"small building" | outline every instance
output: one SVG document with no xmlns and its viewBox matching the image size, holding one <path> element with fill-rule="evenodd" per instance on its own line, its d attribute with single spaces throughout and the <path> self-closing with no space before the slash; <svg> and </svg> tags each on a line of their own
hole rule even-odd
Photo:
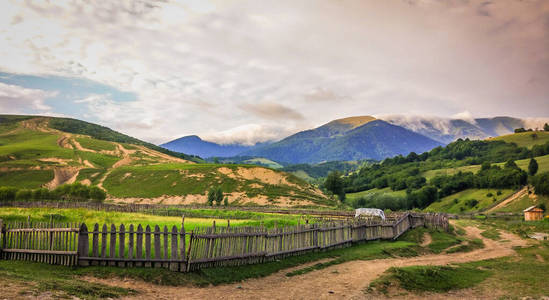
<svg viewBox="0 0 549 300">
<path fill-rule="evenodd" d="M 533 221 L 542 220 L 543 218 L 543 209 L 539 208 L 538 208 L 535 206 L 531 206 L 523 211 L 524 213 L 525 222 L 526 221 Z"/>
</svg>

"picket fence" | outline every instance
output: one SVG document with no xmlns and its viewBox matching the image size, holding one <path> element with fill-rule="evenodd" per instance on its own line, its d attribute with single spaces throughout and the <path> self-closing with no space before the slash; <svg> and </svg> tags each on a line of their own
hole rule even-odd
<svg viewBox="0 0 549 300">
<path fill-rule="evenodd" d="M 0 259 L 34 261 L 71 266 L 82 266 L 161 267 L 175 271 L 186 272 L 212 267 L 232 266 L 266 262 L 309 252 L 350 246 L 354 243 L 382 239 L 396 239 L 408 230 L 419 226 L 436 227 L 444 230 L 448 230 L 448 218 L 443 214 L 430 214 L 404 213 L 382 221 L 370 219 L 357 219 L 337 220 L 268 229 L 262 226 L 252 227 L 237 227 L 221 226 L 215 224 L 211 227 L 197 228 L 189 232 L 185 231 L 183 218 L 181 227 L 140 226 L 131 225 L 127 228 L 123 223 L 120 227 L 94 224 L 90 231 L 86 224 L 61 224 L 24 222 L 4 225 L 0 219 Z"/>
</svg>

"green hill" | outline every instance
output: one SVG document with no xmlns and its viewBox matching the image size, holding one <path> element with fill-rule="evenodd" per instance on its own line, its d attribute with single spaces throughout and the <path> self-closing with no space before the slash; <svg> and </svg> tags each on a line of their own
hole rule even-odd
<svg viewBox="0 0 549 300">
<path fill-rule="evenodd" d="M 423 173 L 422 174 L 425 178 L 430 179 L 438 175 L 453 175 L 459 172 L 471 172 L 476 173 L 481 169 L 481 165 L 469 165 L 460 167 L 430 170 Z M 549 155 L 545 155 L 543 156 L 535 157 L 538 164 L 538 173 L 549 172 Z M 522 170 L 527 171 L 530 160 L 528 157 L 528 159 L 516 160 L 515 162 Z M 505 163 L 496 163 L 494 164 L 503 167 Z"/>
<path fill-rule="evenodd" d="M 515 191 L 511 189 L 468 189 L 443 198 L 438 201 L 433 203 L 426 208 L 425 211 L 430 212 L 437 212 L 460 213 L 478 211 L 494 205 L 514 193 Z"/>
<path fill-rule="evenodd" d="M 78 182 L 88 185 L 97 185 L 108 193 L 108 201 L 130 203 L 154 203 L 177 204 L 206 203 L 208 188 L 221 186 L 231 204 L 246 205 L 274 205 L 285 206 L 330 205 L 334 204 L 317 189 L 293 175 L 263 167 L 242 164 L 234 165 L 204 164 L 199 158 L 169 151 L 98 125 L 71 119 L 63 119 L 48 117 L 16 116 L 0 116 L 0 186 L 11 186 L 21 188 L 33 188 L 46 187 L 52 189 L 62 184 Z"/>
<path fill-rule="evenodd" d="M 490 140 L 497 140 L 504 141 L 510 143 L 514 143 L 521 147 L 526 147 L 530 149 L 535 145 L 541 145 L 549 142 L 549 132 L 543 131 L 538 131 L 532 132 L 528 131 L 528 132 L 517 133 L 506 135 L 501 136 L 489 139 Z"/>
</svg>

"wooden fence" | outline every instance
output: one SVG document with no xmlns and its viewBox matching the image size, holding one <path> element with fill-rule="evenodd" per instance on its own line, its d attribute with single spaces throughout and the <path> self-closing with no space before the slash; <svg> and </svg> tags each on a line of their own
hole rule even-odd
<svg viewBox="0 0 549 300">
<path fill-rule="evenodd" d="M 72 223 L 44 223 L 18 222 L 4 225 L 0 219 L 0 259 L 13 260 L 24 260 L 41 262 L 71 266 L 78 263 L 77 249 L 79 230 L 79 225 Z"/>
<path fill-rule="evenodd" d="M 190 232 L 185 232 L 184 219 L 179 230 L 176 226 L 170 227 L 148 226 L 144 228 L 140 225 L 126 227 L 123 223 L 120 227 L 95 224 L 91 230 L 86 225 L 64 224 L 21 223 L 6 225 L 0 221 L 0 259 L 23 260 L 30 260 L 56 264 L 88 266 L 92 265 L 130 267 L 161 267 L 183 272 L 197 270 L 210 267 L 231 266 L 266 262 L 302 253 L 349 246 L 354 243 L 380 239 L 395 239 L 411 228 L 422 226 L 448 229 L 448 217 L 440 214 L 427 214 L 405 213 L 383 221 L 377 221 L 366 219 L 351 219 L 314 223 L 280 228 L 216 226 L 195 229 Z"/>
</svg>

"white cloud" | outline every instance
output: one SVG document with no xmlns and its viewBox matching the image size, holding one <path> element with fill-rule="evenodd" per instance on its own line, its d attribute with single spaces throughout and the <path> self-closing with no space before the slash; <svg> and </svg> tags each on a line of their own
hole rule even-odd
<svg viewBox="0 0 549 300">
<path fill-rule="evenodd" d="M 223 139 L 239 139 L 245 133 L 238 128 L 260 133 L 259 127 L 293 131 L 324 123 L 332 119 L 354 115 L 411 113 L 450 116 L 465 110 L 481 115 L 543 116 L 549 114 L 547 103 L 549 75 L 549 30 L 547 26 L 549 2 L 543 0 L 494 2 L 485 8 L 480 0 L 466 1 L 328 1 L 224 1 L 210 0 L 182 2 L 147 1 L 143 0 L 80 2 L 58 0 L 46 2 L 1 2 L 0 7 L 0 70 L 15 73 L 77 77 L 97 81 L 137 95 L 137 101 L 121 103 L 106 94 L 87 101 L 88 115 L 113 128 L 146 140 L 161 142 L 171 137 L 216 132 L 233 132 Z M 290 124 L 282 124 L 277 112 L 293 117 Z M 251 134 L 243 140 L 261 140 L 259 134 Z"/>
<path fill-rule="evenodd" d="M 50 92 L 37 89 L 30 89 L 21 87 L 21 86 L 5 84 L 0 82 L 0 110 L 2 113 L 13 114 L 34 114 L 38 113 L 43 114 L 51 114 L 51 107 L 45 104 L 45 99 L 53 97 L 57 94 L 54 92 Z"/>
</svg>

